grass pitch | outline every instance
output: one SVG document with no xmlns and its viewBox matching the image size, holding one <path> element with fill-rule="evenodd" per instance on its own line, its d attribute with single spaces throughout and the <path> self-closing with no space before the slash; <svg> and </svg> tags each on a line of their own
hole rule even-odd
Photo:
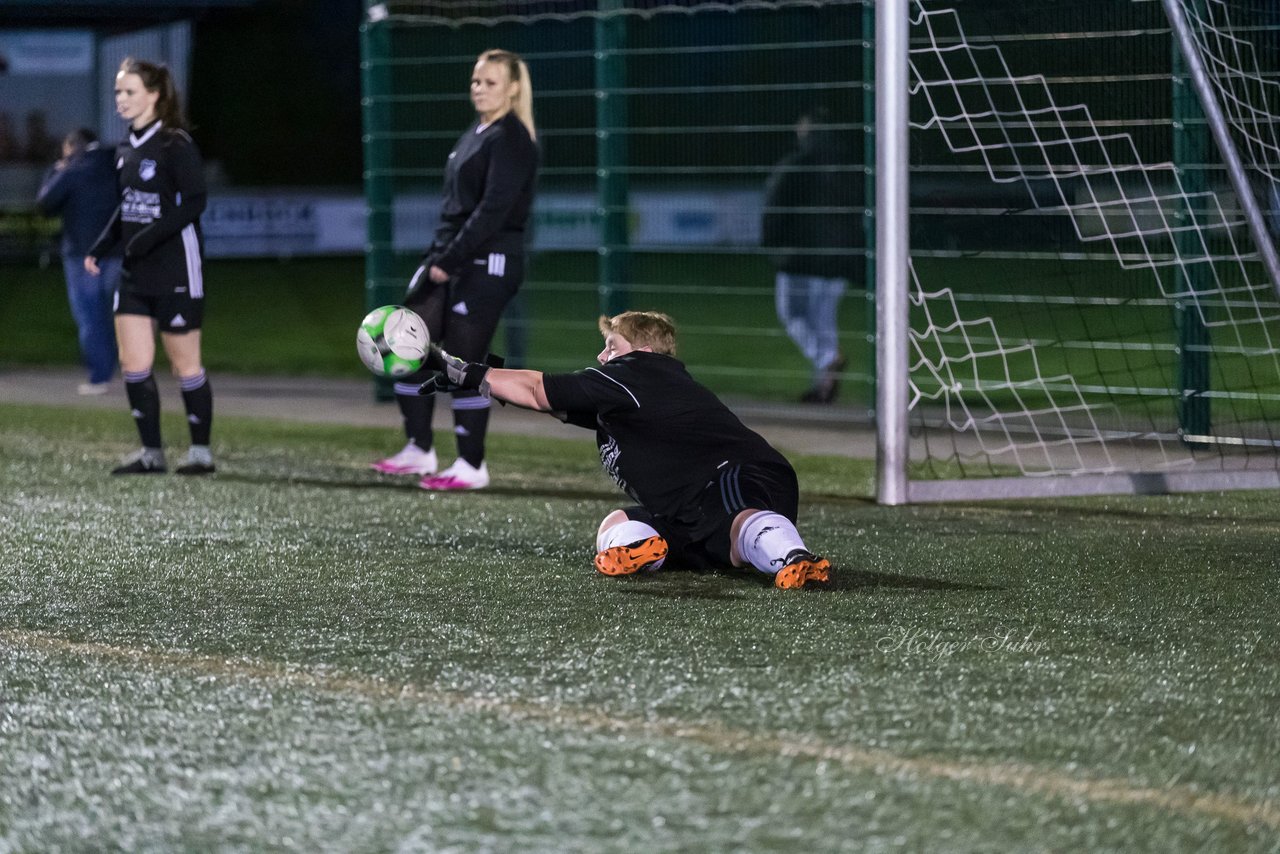
<svg viewBox="0 0 1280 854">
<path fill-rule="evenodd" d="M 1121 850 L 1276 850 L 1280 836 L 1280 663 L 1276 623 L 1278 514 L 1276 493 L 1099 499 L 973 506 L 879 508 L 869 502 L 870 463 L 800 457 L 803 533 L 840 568 L 832 593 L 778 592 L 750 574 L 661 572 L 645 578 L 605 579 L 589 569 L 596 522 L 620 502 L 586 442 L 494 436 L 492 490 L 435 497 L 366 469 L 386 431 L 222 418 L 215 478 L 109 478 L 104 473 L 133 440 L 119 413 L 0 405 L 0 850 L 578 851 Z"/>
</svg>

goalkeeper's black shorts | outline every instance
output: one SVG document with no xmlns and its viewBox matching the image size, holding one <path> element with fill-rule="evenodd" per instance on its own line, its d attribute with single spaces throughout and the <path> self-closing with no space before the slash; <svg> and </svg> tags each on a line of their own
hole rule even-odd
<svg viewBox="0 0 1280 854">
<path fill-rule="evenodd" d="M 668 542 L 669 550 L 666 566 L 680 566 L 696 569 L 731 567 L 731 530 L 734 519 L 743 510 L 748 508 L 779 513 L 794 523 L 798 513 L 798 483 L 794 470 L 786 464 L 726 461 L 716 471 L 715 476 L 673 513 L 655 514 L 638 505 L 623 508 L 629 519 L 646 523 L 655 529 Z"/>
</svg>

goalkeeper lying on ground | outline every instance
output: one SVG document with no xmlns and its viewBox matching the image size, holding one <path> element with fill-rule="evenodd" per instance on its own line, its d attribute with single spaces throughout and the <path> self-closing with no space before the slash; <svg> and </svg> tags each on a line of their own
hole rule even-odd
<svg viewBox="0 0 1280 854">
<path fill-rule="evenodd" d="M 623 491 L 639 504 L 608 513 L 598 529 L 595 567 L 607 576 L 659 569 L 667 559 L 691 568 L 751 566 L 773 577 L 775 586 L 788 589 L 828 583 L 830 563 L 807 550 L 795 526 L 798 506 L 797 476 L 786 458 L 745 425 L 710 391 L 694 380 L 674 356 L 676 331 L 671 318 L 662 313 L 630 311 L 598 321 L 605 345 L 597 359 L 601 366 L 565 374 L 495 368 L 464 361 L 432 346 L 431 366 L 440 372 L 419 389 L 422 394 L 462 389 L 475 390 L 518 406 L 547 412 L 569 423 L 595 430 L 602 464 Z"/>
</svg>

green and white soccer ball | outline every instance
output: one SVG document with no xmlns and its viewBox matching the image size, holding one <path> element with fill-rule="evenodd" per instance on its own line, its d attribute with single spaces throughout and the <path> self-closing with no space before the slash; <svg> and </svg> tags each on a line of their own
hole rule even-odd
<svg viewBox="0 0 1280 854">
<path fill-rule="evenodd" d="M 378 307 L 365 316 L 357 331 L 357 351 L 364 364 L 378 376 L 399 377 L 410 374 L 420 369 L 425 359 L 430 341 L 428 330 L 422 318 L 412 310 L 398 305 Z"/>
</svg>

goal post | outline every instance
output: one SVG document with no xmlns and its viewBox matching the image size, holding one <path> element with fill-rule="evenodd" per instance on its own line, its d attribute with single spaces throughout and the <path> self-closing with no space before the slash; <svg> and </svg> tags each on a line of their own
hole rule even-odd
<svg viewBox="0 0 1280 854">
<path fill-rule="evenodd" d="M 910 501 L 907 466 L 909 459 L 909 308 L 910 270 L 908 157 L 909 149 L 908 0 L 882 0 L 876 10 L 876 112 L 876 280 L 877 448 L 877 500 L 890 506 Z"/>
</svg>

